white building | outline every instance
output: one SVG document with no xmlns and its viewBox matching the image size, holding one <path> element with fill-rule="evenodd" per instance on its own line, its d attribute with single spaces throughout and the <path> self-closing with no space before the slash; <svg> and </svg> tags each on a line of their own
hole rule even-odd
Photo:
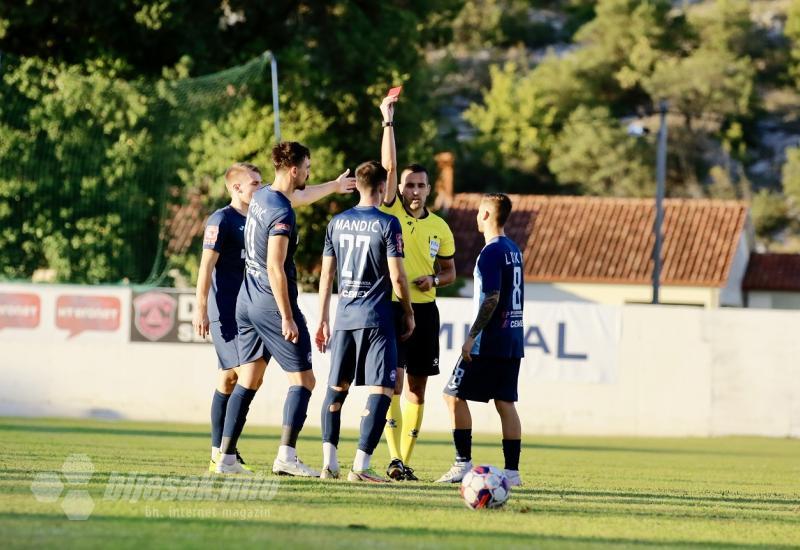
<svg viewBox="0 0 800 550">
<path fill-rule="evenodd" d="M 652 294 L 654 199 L 563 196 L 511 195 L 514 208 L 506 228 L 507 233 L 522 249 L 525 260 L 525 298 L 541 301 L 571 301 L 609 304 L 650 303 Z M 745 305 L 742 286 L 752 247 L 752 232 L 747 203 L 740 201 L 696 199 L 665 199 L 663 228 L 662 265 L 660 303 L 712 307 Z M 481 193 L 458 193 L 453 196 L 445 215 L 456 238 L 456 263 L 458 275 L 471 279 L 475 259 L 483 245 L 483 237 L 477 232 L 475 219 Z M 463 289 L 462 294 L 471 294 L 471 283 Z"/>
</svg>

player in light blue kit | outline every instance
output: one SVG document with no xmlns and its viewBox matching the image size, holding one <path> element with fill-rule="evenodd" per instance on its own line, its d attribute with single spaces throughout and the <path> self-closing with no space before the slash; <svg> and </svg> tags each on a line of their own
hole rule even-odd
<svg viewBox="0 0 800 550">
<path fill-rule="evenodd" d="M 385 191 L 387 172 L 377 161 L 371 161 L 361 164 L 356 171 L 356 186 L 361 198 L 358 205 L 334 217 L 327 227 L 320 284 L 320 320 L 315 339 L 318 349 L 323 353 L 330 345 L 332 353 L 327 393 L 322 407 L 323 467 L 321 478 L 339 478 L 339 467 L 336 449 L 339 441 L 341 407 L 351 384 L 369 386 L 370 392 L 362 418 L 359 445 L 348 480 L 360 482 L 389 482 L 370 467 L 371 456 L 381 437 L 396 380 L 397 358 L 395 323 L 392 305 L 392 289 L 397 294 L 404 312 L 402 339 L 407 339 L 414 330 L 414 317 L 410 301 L 410 292 L 403 264 L 403 240 L 401 227 L 397 218 L 377 210 Z M 333 279 L 337 271 L 339 296 L 333 334 L 329 324 L 329 311 Z"/>
<path fill-rule="evenodd" d="M 472 421 L 467 401 L 494 402 L 501 419 L 506 474 L 512 487 L 520 485 L 519 460 L 521 445 L 521 426 L 515 403 L 518 399 L 517 390 L 520 360 L 524 355 L 523 312 L 524 294 L 522 254 L 516 244 L 504 234 L 504 226 L 512 210 L 511 200 L 504 194 L 496 193 L 484 195 L 477 216 L 477 228 L 483 235 L 486 243 L 477 260 L 474 273 L 476 316 L 462 349 L 462 354 L 444 390 L 445 399 L 451 414 L 456 457 L 454 465 L 436 482 L 451 483 L 460 482 L 471 467 L 471 435 Z"/>
</svg>

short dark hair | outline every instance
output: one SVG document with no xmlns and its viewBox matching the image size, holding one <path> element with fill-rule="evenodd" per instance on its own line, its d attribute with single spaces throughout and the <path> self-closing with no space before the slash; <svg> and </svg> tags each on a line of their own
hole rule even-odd
<svg viewBox="0 0 800 550">
<path fill-rule="evenodd" d="M 287 169 L 300 166 L 305 158 L 311 158 L 310 151 L 308 148 L 298 142 L 281 142 L 272 148 L 272 160 L 275 170 Z"/>
<path fill-rule="evenodd" d="M 483 200 L 491 204 L 497 215 L 498 226 L 503 227 L 506 223 L 510 215 L 512 208 L 512 204 L 510 199 L 506 194 L 500 193 L 489 193 L 483 195 Z"/>
<path fill-rule="evenodd" d="M 364 162 L 357 167 L 355 172 L 357 188 L 370 192 L 374 192 L 381 184 L 386 182 L 387 178 L 387 170 L 377 161 L 373 160 Z"/>
<path fill-rule="evenodd" d="M 429 174 L 427 170 L 423 165 L 417 163 L 413 163 L 406 166 L 402 169 L 400 173 L 401 175 L 406 172 L 415 173 L 424 173 L 430 186 L 430 178 Z"/>
</svg>

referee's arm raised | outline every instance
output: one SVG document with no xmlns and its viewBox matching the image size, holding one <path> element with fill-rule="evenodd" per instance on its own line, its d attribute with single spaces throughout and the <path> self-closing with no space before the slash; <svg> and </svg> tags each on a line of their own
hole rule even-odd
<svg viewBox="0 0 800 550">
<path fill-rule="evenodd" d="M 398 99 L 398 96 L 388 96 L 381 102 L 380 109 L 383 117 L 382 121 L 383 131 L 381 150 L 381 164 L 387 171 L 387 180 L 386 190 L 383 199 L 384 205 L 390 205 L 396 200 L 398 185 L 398 179 L 396 149 L 393 127 L 393 122 L 394 106 Z"/>
</svg>

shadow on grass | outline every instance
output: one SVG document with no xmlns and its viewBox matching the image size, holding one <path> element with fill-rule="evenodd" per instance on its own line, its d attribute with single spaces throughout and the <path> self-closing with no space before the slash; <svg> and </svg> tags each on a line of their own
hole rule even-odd
<svg viewBox="0 0 800 550">
<path fill-rule="evenodd" d="M 640 499 L 648 501 L 676 501 L 681 503 L 692 504 L 704 502 L 716 502 L 730 504 L 778 504 L 792 506 L 800 506 L 800 498 L 770 498 L 723 496 L 703 496 L 679 495 L 664 493 L 627 492 L 580 490 L 563 490 L 541 489 L 535 490 L 536 494 L 566 497 L 579 497 L 633 499 Z"/>
<path fill-rule="evenodd" d="M 472 546 L 496 546 L 510 543 L 515 545 L 562 546 L 569 548 L 613 548 L 621 546 L 633 546 L 645 548 L 692 548 L 700 546 L 707 548 L 726 549 L 752 549 L 765 547 L 763 543 L 740 544 L 705 540 L 676 541 L 636 538 L 572 536 L 515 533 L 486 529 L 462 532 L 422 527 L 398 529 L 394 527 L 380 527 L 355 523 L 347 526 L 327 524 L 302 525 L 295 522 L 275 521 L 256 519 L 222 519 L 214 517 L 192 518 L 156 518 L 132 516 L 119 517 L 95 514 L 87 521 L 73 524 L 83 537 L 91 537 L 93 531 L 122 533 L 125 528 L 133 529 L 140 535 L 147 533 L 146 525 L 170 522 L 175 528 L 179 526 L 191 534 L 196 545 L 197 535 L 206 531 L 215 533 L 228 532 L 238 532 L 245 536 L 253 530 L 266 534 L 270 530 L 284 531 L 296 544 L 303 544 L 303 532 L 341 543 L 351 540 L 355 542 L 368 536 L 383 540 L 386 546 L 406 546 L 423 543 L 419 538 L 424 537 L 436 540 L 438 545 L 453 544 Z M 8 520 L 20 523 L 40 522 L 57 523 L 66 526 L 72 523 L 57 514 L 21 514 L 3 511 L 0 515 L 0 521 Z M 162 533 L 153 532 L 152 537 L 158 537 L 160 544 L 170 544 L 170 540 L 164 538 Z M 770 544 L 770 548 L 795 548 L 795 546 Z M 490 514 L 508 513 L 501 510 L 483 512 Z M 40 525 L 34 524 L 25 529 L 41 529 Z M 12 529 L 5 528 L 7 538 L 12 536 Z M 62 531 L 59 536 L 63 543 L 66 533 Z M 216 541 L 208 540 L 209 545 L 217 545 Z"/>
<path fill-rule="evenodd" d="M 0 423 L 0 431 L 15 432 L 125 436 L 160 437 L 208 438 L 210 433 L 200 430 L 195 431 L 183 430 L 164 430 L 129 427 L 122 425 L 98 426 L 7 424 Z M 758 453 L 696 449 L 620 447 L 604 445 L 581 445 L 529 443 L 523 443 L 524 450 L 547 450 L 589 452 L 640 453 L 664 455 L 695 455 L 735 457 L 762 456 Z M 451 446 L 453 442 L 437 434 L 430 438 L 417 440 L 416 446 Z M 270 441 L 280 441 L 280 433 L 255 433 L 246 430 L 242 437 L 246 439 Z M 497 442 L 476 440 L 472 442 L 473 448 L 501 448 L 501 437 L 498 433 Z M 358 443 L 358 437 L 342 435 L 340 441 L 351 443 Z M 300 441 L 319 440 L 316 436 L 302 435 Z"/>
</svg>

